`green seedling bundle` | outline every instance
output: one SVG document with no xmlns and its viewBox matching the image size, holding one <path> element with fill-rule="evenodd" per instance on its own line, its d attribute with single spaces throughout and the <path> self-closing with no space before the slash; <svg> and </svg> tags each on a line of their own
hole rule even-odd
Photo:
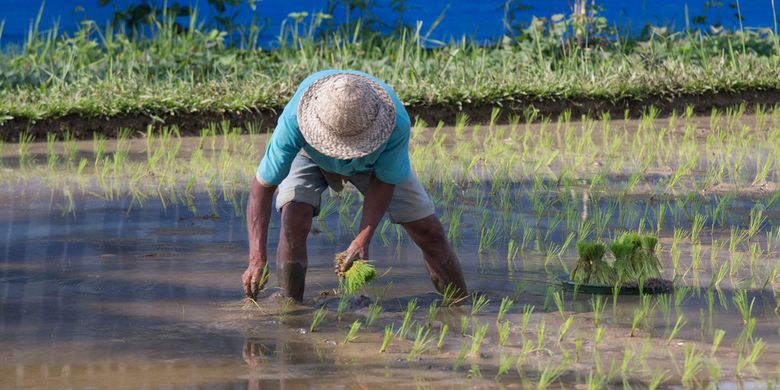
<svg viewBox="0 0 780 390">
<path fill-rule="evenodd" d="M 343 291 L 349 295 L 353 294 L 376 278 L 376 271 L 375 267 L 365 260 L 359 259 L 353 261 L 352 265 L 347 270 L 340 274 L 340 286 Z M 342 252 L 337 254 L 335 260 L 337 265 L 343 264 L 346 260 L 346 253 Z"/>
<path fill-rule="evenodd" d="M 570 274 L 570 280 L 580 285 L 613 286 L 636 285 L 649 280 L 660 279 L 662 266 L 656 254 L 656 248 L 657 240 L 654 236 L 631 233 L 626 233 L 608 245 L 615 260 L 610 264 L 604 260 L 606 245 L 599 242 L 581 241 L 577 243 L 577 250 L 580 258 Z"/>
</svg>

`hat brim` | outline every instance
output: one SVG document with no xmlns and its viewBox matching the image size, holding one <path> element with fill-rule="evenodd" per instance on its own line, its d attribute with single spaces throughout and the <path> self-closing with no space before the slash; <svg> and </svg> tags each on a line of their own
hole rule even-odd
<svg viewBox="0 0 780 390">
<path fill-rule="evenodd" d="M 347 73 L 338 73 L 318 79 L 304 91 L 297 108 L 297 116 L 299 128 L 306 142 L 316 150 L 325 155 L 338 159 L 345 160 L 362 157 L 371 154 L 387 141 L 395 126 L 396 114 L 394 102 L 387 91 L 372 79 L 364 76 Z M 313 105 L 316 96 L 321 96 L 324 87 L 331 78 L 338 77 L 344 75 L 351 75 L 362 77 L 371 88 L 375 91 L 379 98 L 379 108 L 375 120 L 359 134 L 352 136 L 341 136 L 330 131 L 321 122 L 315 112 Z"/>
</svg>

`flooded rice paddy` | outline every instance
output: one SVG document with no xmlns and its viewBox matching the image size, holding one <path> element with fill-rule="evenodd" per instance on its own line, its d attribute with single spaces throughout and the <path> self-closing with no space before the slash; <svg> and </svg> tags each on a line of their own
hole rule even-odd
<svg viewBox="0 0 780 390">
<path fill-rule="evenodd" d="M 56 140 L 3 145 L 0 206 L 0 387 L 236 388 L 363 387 L 485 387 L 532 388 L 677 387 L 772 388 L 780 380 L 779 285 L 780 210 L 776 159 L 780 151 L 780 110 L 763 110 L 746 116 L 740 108 L 703 117 L 686 113 L 658 119 L 652 109 L 641 119 L 568 118 L 500 125 L 468 125 L 463 117 L 454 128 L 416 126 L 410 151 L 415 169 L 436 202 L 441 217 L 456 248 L 474 297 L 449 307 L 432 288 L 419 250 L 396 226 L 384 222 L 372 243 L 372 257 L 381 277 L 354 297 L 340 296 L 332 256 L 350 243 L 359 217 L 360 197 L 354 190 L 327 196 L 309 237 L 309 266 L 305 299 L 301 306 L 275 296 L 275 277 L 255 303 L 243 299 L 240 281 L 248 253 L 243 212 L 248 187 L 265 141 L 264 134 L 243 135 L 226 125 L 205 130 L 201 137 L 181 138 L 174 132 L 115 140 Z M 555 277 L 569 271 L 578 258 L 574 244 L 581 239 L 609 241 L 624 231 L 657 234 L 664 275 L 678 284 L 673 294 L 654 296 L 595 296 L 563 292 Z M 274 214 L 269 239 L 271 256 L 277 243 L 279 220 Z M 312 327 L 319 309 L 324 319 Z"/>
</svg>

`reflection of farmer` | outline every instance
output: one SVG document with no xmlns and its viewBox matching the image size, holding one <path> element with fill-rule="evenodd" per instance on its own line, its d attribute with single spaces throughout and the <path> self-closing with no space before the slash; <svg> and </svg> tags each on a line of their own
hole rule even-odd
<svg viewBox="0 0 780 390">
<path fill-rule="evenodd" d="M 248 297 L 256 297 L 263 267 L 268 263 L 266 244 L 273 192 L 278 188 L 276 204 L 282 219 L 277 256 L 277 273 L 283 295 L 302 301 L 307 265 L 306 239 L 310 230 L 312 218 L 319 212 L 321 194 L 329 186 L 339 192 L 348 180 L 365 195 L 359 232 L 346 251 L 348 261 L 337 271 L 345 271 L 355 259 L 368 259 L 369 243 L 383 215 L 388 212 L 392 222 L 401 224 L 416 244 L 422 249 L 429 274 L 436 288 L 441 292 L 450 284 L 465 295 L 466 287 L 458 260 L 448 244 L 442 225 L 434 213 L 434 205 L 411 170 L 408 152 L 410 120 L 401 102 L 389 86 L 370 75 L 355 71 L 328 70 L 315 73 L 304 80 L 282 113 L 253 181 L 247 209 L 247 219 L 249 243 L 249 264 L 243 276 L 244 291 Z"/>
</svg>

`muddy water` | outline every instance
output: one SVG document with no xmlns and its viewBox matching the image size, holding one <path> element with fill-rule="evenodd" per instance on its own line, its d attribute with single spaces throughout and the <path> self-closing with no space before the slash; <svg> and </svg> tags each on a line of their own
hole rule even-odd
<svg viewBox="0 0 780 390">
<path fill-rule="evenodd" d="M 490 300 L 485 309 L 473 314 L 471 300 L 428 316 L 429 305 L 441 298 L 432 291 L 419 250 L 392 226 L 380 230 L 372 243 L 371 254 L 382 277 L 349 302 L 338 319 L 337 279 L 332 271 L 332 254 L 345 248 L 354 236 L 351 227 L 359 203 L 356 197 L 336 199 L 335 213 L 315 222 L 309 241 L 309 268 L 304 305 L 290 305 L 275 296 L 274 277 L 255 305 L 242 299 L 240 281 L 247 255 L 243 207 L 244 193 L 225 200 L 198 193 L 187 207 L 151 197 L 142 205 L 125 196 L 106 201 L 85 190 L 67 200 L 37 180 L 15 181 L 0 189 L 0 388 L 29 387 L 209 388 L 388 387 L 534 387 L 548 379 L 548 386 L 647 387 L 661 374 L 665 387 L 704 387 L 716 377 L 721 387 L 767 388 L 777 384 L 780 355 L 777 302 L 772 293 L 776 277 L 765 283 L 777 263 L 777 219 L 780 215 L 780 202 L 768 203 L 766 192 L 741 193 L 729 202 L 717 225 L 694 239 L 680 240 L 679 286 L 673 295 L 646 298 L 647 312 L 634 322 L 643 307 L 642 298 L 605 296 L 599 321 L 591 295 L 563 293 L 560 309 L 553 294 L 561 290 L 554 277 L 571 269 L 577 257 L 569 238 L 580 219 L 592 221 L 598 237 L 609 238 L 626 229 L 658 228 L 665 277 L 672 278 L 674 231 L 692 229 L 692 215 L 703 211 L 710 216 L 724 193 L 712 192 L 679 204 L 682 194 L 656 198 L 654 184 L 671 173 L 654 166 L 629 195 L 619 195 L 631 174 L 608 176 L 602 194 L 590 194 L 581 186 L 554 191 L 527 178 L 514 180 L 496 194 L 489 179 L 456 187 L 456 205 L 463 207 L 456 246 L 470 290 L 481 292 Z M 449 230 L 457 210 L 446 198 L 446 183 L 425 182 Z M 748 229 L 756 202 L 764 202 L 764 221 L 754 237 L 729 250 L 730 235 Z M 384 353 L 379 353 L 386 325 L 397 333 L 411 300 L 418 306 L 406 337 L 394 337 Z M 511 296 L 515 302 L 506 316 L 509 338 L 502 342 L 496 325 L 500 301 Z M 745 299 L 753 305 L 746 322 L 735 305 L 736 287 L 748 288 Z M 480 252 L 482 226 L 498 226 L 497 239 Z M 507 262 L 508 240 L 525 241 L 525 231 L 531 232 L 514 262 Z M 314 310 L 323 305 L 329 310 L 317 332 L 308 332 Z M 722 264 L 732 264 L 719 289 L 707 289 Z M 384 312 L 368 327 L 369 302 L 381 302 Z M 274 215 L 269 236 L 272 259 L 278 233 L 278 215 Z M 430 336 L 419 354 L 412 354 L 417 331 Z M 354 341 L 345 344 L 348 330 L 357 319 L 363 324 Z M 766 344 L 755 364 L 746 363 L 746 356 L 762 342 Z M 509 210 L 500 210 L 500 191 L 511 194 Z M 486 329 L 483 343 L 472 351 L 479 328 Z M 691 266 L 694 247 L 700 252 L 702 267 Z M 659 224 L 656 210 L 666 201 L 666 216 Z M 184 138 L 183 155 L 199 141 Z M 726 333 L 716 348 L 712 343 L 719 329 Z M 88 159 L 90 143 L 79 143 L 79 149 Z M 45 144 L 32 146 L 32 154 L 45 153 Z M 142 160 L 146 154 L 138 150 L 130 159 Z M 133 140 L 131 148 L 143 148 L 143 141 Z M 437 343 L 445 323 L 450 331 Z M 534 309 L 524 322 L 523 307 Z M 12 156 L 4 164 L 14 170 Z"/>
<path fill-rule="evenodd" d="M 372 299 L 381 299 L 385 311 L 374 325 L 360 331 L 354 343 L 343 344 L 348 327 L 356 319 L 365 320 L 367 302 L 350 304 L 339 321 L 334 317 L 339 300 L 329 292 L 338 285 L 331 269 L 331 253 L 347 245 L 352 236 L 347 223 L 336 214 L 327 218 L 311 236 L 306 303 L 285 308 L 270 288 L 258 300 L 259 308 L 242 300 L 239 282 L 247 251 L 243 218 L 234 214 L 231 203 L 218 203 L 215 215 L 209 202 L 201 200 L 197 212 L 152 202 L 143 208 L 130 208 L 130 200 L 105 201 L 88 198 L 77 199 L 74 213 L 65 214 L 50 197 L 30 196 L 4 199 L 1 211 L 0 318 L 0 387 L 295 388 L 302 386 L 395 387 L 397 383 L 409 386 L 492 386 L 502 357 L 520 350 L 523 338 L 535 342 L 541 321 L 547 324 L 547 343 L 554 343 L 562 318 L 546 291 L 555 284 L 548 277 L 564 269 L 551 262 L 545 272 L 543 255 L 521 254 L 515 275 L 507 275 L 504 260 L 477 256 L 475 238 L 466 236 L 458 246 L 471 290 L 483 290 L 492 303 L 475 317 L 484 324 L 494 321 L 501 297 L 515 295 L 516 304 L 507 317 L 513 324 L 509 343 L 499 348 L 497 331 L 491 326 L 478 358 L 468 358 L 453 372 L 459 349 L 471 343 L 471 329 L 464 338 L 459 335 L 461 318 L 472 310 L 468 304 L 439 311 L 432 329 L 447 322 L 451 330 L 440 351 L 435 348 L 409 361 L 410 341 L 394 341 L 383 355 L 378 353 L 383 326 L 401 324 L 402 312 L 410 299 L 417 298 L 419 323 L 426 323 L 428 304 L 437 299 L 427 278 L 419 251 L 404 237 L 398 243 L 392 229 L 386 247 L 379 238 L 372 248 L 380 273 L 389 272 L 364 293 Z M 620 364 L 628 344 L 648 351 L 645 358 L 651 367 L 683 367 L 683 345 L 694 345 L 707 352 L 713 328 L 726 330 L 719 361 L 725 377 L 739 355 L 731 345 L 744 325 L 732 306 L 723 310 L 716 296 L 711 311 L 705 293 L 690 294 L 677 307 L 669 300 L 670 314 L 658 312 L 630 338 L 631 314 L 640 305 L 637 297 L 620 298 L 614 307 L 608 305 L 604 315 L 608 328 L 599 348 L 602 364 Z M 583 355 L 592 356 L 594 327 L 589 297 L 565 295 L 565 313 L 578 319 L 561 347 L 547 347 L 530 355 L 521 375 L 512 370 L 500 382 L 508 386 L 534 383 L 547 362 L 564 350 L 575 351 L 575 337 L 584 339 Z M 758 321 L 754 335 L 770 342 L 759 366 L 768 369 L 780 358 L 774 303 L 769 297 L 758 295 L 753 312 Z M 584 360 L 567 368 L 556 384 L 585 383 L 591 363 Z M 317 333 L 307 332 L 313 309 L 323 303 L 331 310 Z M 665 336 L 680 312 L 686 314 L 687 324 L 669 346 Z M 520 328 L 522 304 L 535 305 L 535 310 L 524 334 Z M 638 367 L 616 383 L 646 384 Z M 271 249 L 275 248 L 278 222 L 271 227 Z M 722 300 L 732 300 L 727 289 Z M 518 281 L 524 290 L 515 292 Z"/>
</svg>

